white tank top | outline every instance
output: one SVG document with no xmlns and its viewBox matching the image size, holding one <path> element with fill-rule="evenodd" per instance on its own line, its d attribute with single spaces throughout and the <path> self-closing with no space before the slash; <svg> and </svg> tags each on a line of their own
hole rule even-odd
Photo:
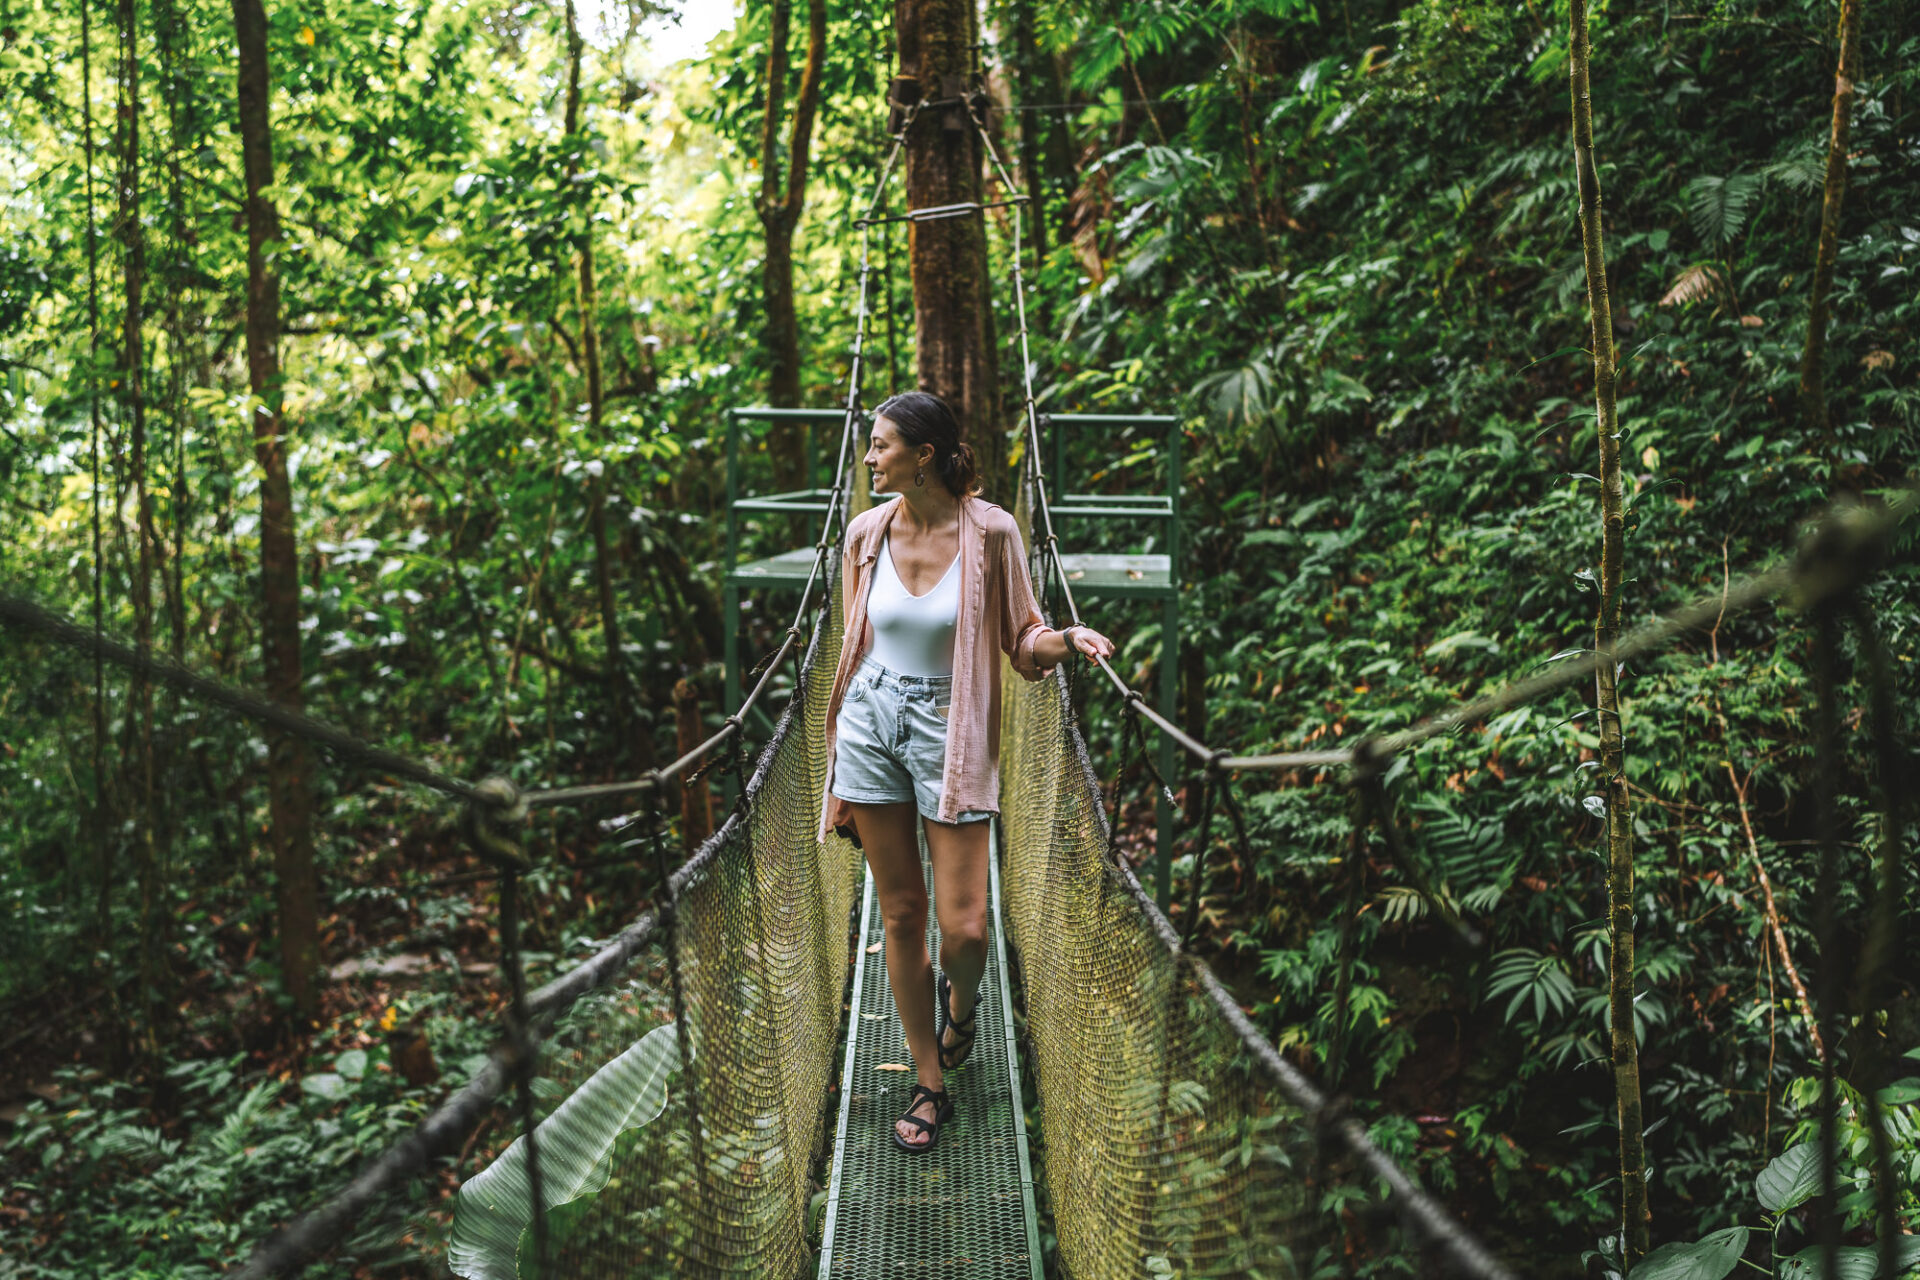
<svg viewBox="0 0 1920 1280">
<path fill-rule="evenodd" d="M 871 656 L 874 661 L 898 674 L 927 677 L 951 675 L 959 598 L 958 553 L 938 583 L 924 595 L 913 596 L 899 577 L 890 553 L 890 538 L 882 542 L 866 610 L 873 629 L 874 642 Z"/>
</svg>

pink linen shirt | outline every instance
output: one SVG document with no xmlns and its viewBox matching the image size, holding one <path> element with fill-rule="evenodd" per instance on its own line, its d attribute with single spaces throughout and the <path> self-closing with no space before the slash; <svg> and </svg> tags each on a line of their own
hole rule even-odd
<svg viewBox="0 0 1920 1280">
<path fill-rule="evenodd" d="M 1035 599 L 1018 524 L 1004 509 L 971 496 L 960 500 L 960 597 L 956 622 L 952 692 L 938 820 L 952 823 L 964 810 L 999 811 L 1000 664 L 996 652 L 1006 654 L 1016 672 L 1031 682 L 1044 678 L 1053 670 L 1036 664 L 1033 645 L 1047 629 Z M 879 549 L 902 503 L 896 499 L 862 513 L 848 527 L 843 563 L 844 638 L 832 687 L 826 723 L 826 775 L 819 839 L 852 823 L 852 804 L 832 795 L 837 718 L 849 681 L 873 642 L 866 608 Z"/>
</svg>

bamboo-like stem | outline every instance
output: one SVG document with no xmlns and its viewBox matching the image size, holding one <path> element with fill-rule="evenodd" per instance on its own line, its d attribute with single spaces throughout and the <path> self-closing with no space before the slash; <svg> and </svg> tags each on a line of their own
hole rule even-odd
<svg viewBox="0 0 1920 1280">
<path fill-rule="evenodd" d="M 1858 1060 L 1874 1167 L 1874 1188 L 1878 1218 L 1878 1274 L 1898 1275 L 1902 1238 L 1892 1150 L 1879 1093 L 1888 1078 L 1888 1047 L 1876 1015 L 1887 1006 L 1887 975 L 1900 969 L 1898 914 L 1904 866 L 1904 791 L 1899 779 L 1912 777 L 1912 758 L 1899 742 L 1893 677 L 1886 650 L 1879 637 L 1870 608 L 1855 595 L 1849 603 L 1868 677 L 1874 741 L 1883 803 L 1881 841 L 1876 870 L 1876 890 L 1854 984 L 1865 1036 Z"/>
<path fill-rule="evenodd" d="M 1827 1051 L 1807 988 L 1790 954 L 1778 911 L 1769 875 L 1761 859 L 1750 817 L 1745 787 L 1736 774 L 1731 763 L 1722 761 L 1734 790 L 1739 814 L 1762 895 L 1765 922 L 1783 967 L 1795 992 L 1815 1050 L 1820 1060 L 1826 1061 Z"/>
<path fill-rule="evenodd" d="M 1635 945 L 1633 909 L 1634 877 L 1630 797 L 1624 766 L 1624 741 L 1613 656 L 1620 626 L 1624 532 L 1624 503 L 1616 399 L 1616 364 L 1601 218 L 1601 196 L 1594 151 L 1589 67 L 1591 51 L 1585 0 L 1572 0 L 1570 82 L 1573 143 L 1591 324 L 1601 491 L 1602 545 L 1599 571 L 1600 600 L 1596 625 L 1596 710 L 1599 720 L 1601 778 L 1605 787 L 1610 950 L 1609 1002 L 1620 1159 L 1623 1268 L 1629 1271 L 1648 1249 L 1649 1230 L 1638 1050 L 1634 1021 Z"/>
<path fill-rule="evenodd" d="M 1837 255 L 1839 227 L 1847 179 L 1851 112 L 1858 70 L 1857 35 L 1861 0 L 1842 0 L 1839 21 L 1839 55 L 1835 81 L 1823 194 L 1822 215 L 1809 308 L 1809 320 L 1802 353 L 1799 388 L 1803 424 L 1809 436 L 1828 434 L 1829 425 L 1824 376 L 1826 327 L 1829 316 L 1829 296 Z"/>
</svg>

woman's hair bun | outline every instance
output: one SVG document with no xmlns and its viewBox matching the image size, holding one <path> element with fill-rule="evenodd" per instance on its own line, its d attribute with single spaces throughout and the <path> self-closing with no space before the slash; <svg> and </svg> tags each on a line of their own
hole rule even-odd
<svg viewBox="0 0 1920 1280">
<path fill-rule="evenodd" d="M 978 489 L 978 471 L 974 450 L 961 440 L 959 422 L 951 407 L 939 397 L 927 392 L 915 391 L 893 396 L 880 404 L 873 412 L 874 419 L 885 418 L 892 423 L 901 439 L 912 448 L 930 444 L 935 450 L 934 469 L 947 489 L 956 496 L 967 496 Z"/>
</svg>

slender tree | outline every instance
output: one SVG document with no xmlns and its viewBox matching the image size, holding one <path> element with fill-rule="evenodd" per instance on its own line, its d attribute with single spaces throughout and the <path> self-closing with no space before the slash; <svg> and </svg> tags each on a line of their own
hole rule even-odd
<svg viewBox="0 0 1920 1280">
<path fill-rule="evenodd" d="M 1809 435 L 1826 435 L 1830 429 L 1824 379 L 1826 334 L 1841 215 L 1847 181 L 1851 113 L 1858 71 L 1858 31 L 1861 0 L 1842 0 L 1839 21 L 1839 54 L 1833 94 L 1829 143 L 1825 172 L 1821 222 L 1810 301 L 1808 326 L 1801 359 L 1799 393 L 1803 423 Z"/>
<path fill-rule="evenodd" d="M 147 267 L 146 237 L 142 220 L 141 127 L 142 115 L 138 13 L 134 0 L 118 0 L 119 76 L 118 132 L 119 168 L 116 231 L 121 247 L 123 301 L 118 386 L 129 450 L 129 478 L 134 498 L 136 551 L 132 589 L 135 645 L 144 651 L 152 645 L 154 552 L 156 548 L 154 509 L 149 483 L 144 297 Z M 154 1023 L 164 1005 L 160 998 L 160 939 L 163 917 L 159 907 L 158 863 L 155 841 L 156 789 L 152 682 L 143 674 L 134 674 L 131 684 L 131 708 L 135 719 L 133 768 L 139 780 L 139 819 L 134 839 L 139 908 L 136 967 L 139 984 L 139 1039 L 144 1052 L 158 1050 Z"/>
<path fill-rule="evenodd" d="M 584 138 L 580 136 L 581 80 L 584 48 L 573 0 L 567 0 L 564 9 L 569 56 L 564 121 L 567 187 L 581 203 L 575 214 L 578 226 L 576 256 L 580 351 L 587 380 L 587 399 L 590 434 L 596 445 L 604 444 L 603 418 L 605 401 L 598 329 L 592 210 L 592 184 L 579 181 Z M 645 734 L 629 733 L 631 696 L 627 680 L 611 567 L 611 550 L 606 517 L 606 502 L 613 476 L 605 468 L 589 478 L 588 520 L 595 553 L 595 581 L 606 655 L 606 681 L 616 741 L 642 767 L 650 761 L 650 741 Z"/>
<path fill-rule="evenodd" d="M 94 201 L 95 164 L 91 88 L 92 43 L 91 0 L 80 0 L 81 32 L 83 144 L 85 164 L 84 201 L 87 230 L 88 395 L 90 474 L 91 596 L 92 625 L 97 636 L 104 632 L 105 569 L 101 497 L 103 481 L 101 463 L 102 421 L 99 392 L 100 331 L 98 225 Z M 106 693 L 104 659 L 96 652 L 93 659 L 93 702 L 91 760 L 93 795 L 93 839 L 95 847 L 95 928 L 108 960 L 102 980 L 117 1011 L 118 1001 L 111 960 L 112 902 L 116 872 L 105 751 L 107 736 Z M 115 1016 L 115 1029 L 124 1027 L 125 1019 Z"/>
<path fill-rule="evenodd" d="M 788 42 L 792 0 L 773 0 L 767 73 L 767 94 L 761 145 L 761 187 L 755 206 L 764 230 L 763 288 L 766 312 L 765 340 L 769 362 L 769 403 L 777 407 L 801 407 L 801 358 L 793 279 L 793 240 L 806 197 L 810 151 L 826 48 L 826 0 L 808 0 L 808 42 L 786 146 L 786 178 L 782 184 L 779 141 L 789 70 Z M 787 490 L 804 487 L 805 423 L 776 424 L 774 459 L 778 489 Z"/>
<path fill-rule="evenodd" d="M 269 257 L 280 240 L 278 210 L 269 190 L 273 183 L 267 17 L 262 0 L 233 0 L 238 60 L 238 115 L 246 196 L 248 263 L 245 334 L 256 458 L 261 469 L 260 560 L 264 599 L 261 631 L 267 692 L 281 705 L 297 711 L 303 707 L 298 564 L 292 495 L 287 463 L 287 426 L 282 408 L 279 284 Z M 299 738 L 273 731 L 269 736 L 269 798 L 283 978 L 297 1014 L 309 1018 L 317 1008 L 317 880 L 314 866 L 308 753 Z"/>
<path fill-rule="evenodd" d="M 1047 185 L 1042 153 L 1049 122 L 1044 111 L 1028 109 L 1019 111 L 1019 151 L 1022 174 L 1027 190 L 1029 215 L 1026 222 L 1037 271 L 1043 268 L 1047 252 Z M 1050 62 L 1038 49 L 1033 12 L 1035 0 L 1015 0 L 1011 7 L 1012 47 L 1021 98 L 1049 104 L 1059 101 L 1058 84 Z M 1035 297 L 1036 313 L 1040 299 Z M 1034 105 L 1023 101 L 1020 106 Z"/>
<path fill-rule="evenodd" d="M 913 287 L 918 386 L 944 398 L 955 408 L 963 431 L 978 456 L 986 495 L 1005 504 L 1010 495 L 988 280 L 988 259 L 984 217 L 975 214 L 910 223 L 907 243 Z M 898 103 L 926 102 L 908 137 L 905 161 L 906 197 L 910 209 L 979 202 L 982 190 L 982 142 L 965 105 L 973 86 L 973 50 L 978 40 L 976 16 L 970 0 L 900 0 L 895 12 L 899 72 L 892 95 Z"/>
<path fill-rule="evenodd" d="M 1608 861 L 1611 1050 L 1617 1110 L 1621 1180 L 1622 1249 L 1628 1270 L 1647 1251 L 1649 1234 L 1639 1068 L 1633 1007 L 1635 982 L 1634 877 L 1630 799 L 1624 765 L 1624 740 L 1613 655 L 1620 625 L 1624 531 L 1624 506 L 1616 399 L 1616 363 L 1601 218 L 1602 201 L 1594 152 L 1589 68 L 1591 51 L 1585 0 L 1572 0 L 1570 77 L 1573 145 L 1589 306 L 1598 432 L 1602 540 L 1595 647 L 1600 659 L 1595 676 Z"/>
</svg>

